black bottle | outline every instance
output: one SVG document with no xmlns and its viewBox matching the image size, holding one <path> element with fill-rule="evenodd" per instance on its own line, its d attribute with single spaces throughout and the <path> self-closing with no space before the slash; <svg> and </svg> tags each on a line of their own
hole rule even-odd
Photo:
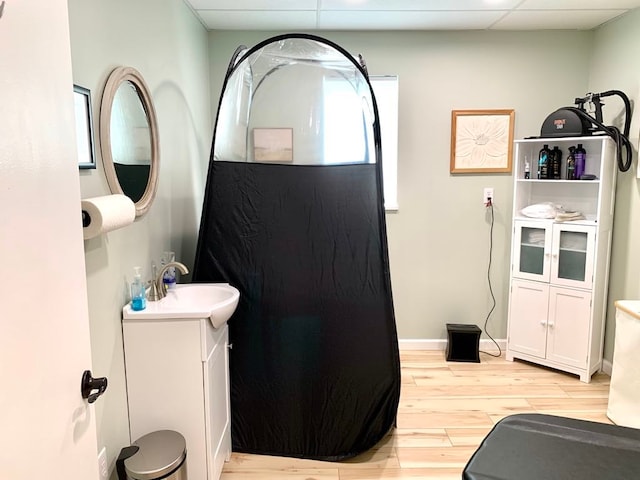
<svg viewBox="0 0 640 480">
<path fill-rule="evenodd" d="M 562 153 L 556 145 L 551 152 L 550 159 L 549 178 L 555 179 L 557 180 L 561 179 L 561 161 Z"/>
<path fill-rule="evenodd" d="M 537 173 L 538 179 L 549 179 L 549 158 L 551 152 L 547 144 L 545 144 L 539 153 L 538 166 Z"/>
<path fill-rule="evenodd" d="M 568 147 L 569 153 L 566 162 L 566 180 L 576 180 L 575 163 L 575 156 L 574 156 L 576 148 L 575 146 Z"/>
<path fill-rule="evenodd" d="M 578 144 L 574 154 L 575 160 L 575 179 L 580 180 L 582 176 L 585 172 L 586 155 L 586 151 L 583 147 L 582 144 Z"/>
</svg>

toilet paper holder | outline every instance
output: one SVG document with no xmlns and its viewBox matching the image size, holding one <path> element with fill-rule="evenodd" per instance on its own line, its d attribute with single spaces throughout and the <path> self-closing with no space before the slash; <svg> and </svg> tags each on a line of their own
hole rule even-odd
<svg viewBox="0 0 640 480">
<path fill-rule="evenodd" d="M 81 203 L 82 223 L 84 240 L 89 239 L 108 232 L 128 225 L 134 222 L 136 213 L 133 201 L 128 197 L 122 194 L 114 194 L 105 196 L 83 199 Z"/>
</svg>

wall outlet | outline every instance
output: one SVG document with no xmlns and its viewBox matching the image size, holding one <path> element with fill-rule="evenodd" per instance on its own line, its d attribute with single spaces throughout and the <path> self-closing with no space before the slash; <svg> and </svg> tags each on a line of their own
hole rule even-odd
<svg viewBox="0 0 640 480">
<path fill-rule="evenodd" d="M 98 458 L 99 480 L 109 480 L 109 474 L 107 460 L 106 449 L 104 446 L 98 455 Z"/>
<path fill-rule="evenodd" d="M 483 191 L 483 204 L 488 205 L 490 198 L 492 204 L 495 203 L 494 190 L 492 187 L 485 187 Z"/>
</svg>

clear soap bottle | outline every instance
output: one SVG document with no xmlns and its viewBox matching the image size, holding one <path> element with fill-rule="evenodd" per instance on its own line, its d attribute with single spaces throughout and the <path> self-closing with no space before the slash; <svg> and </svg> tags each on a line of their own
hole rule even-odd
<svg viewBox="0 0 640 480">
<path fill-rule="evenodd" d="M 131 285 L 131 310 L 138 311 L 146 309 L 146 292 L 145 286 L 142 280 L 140 271 L 142 267 L 134 267 L 135 272 L 133 281 Z"/>
</svg>

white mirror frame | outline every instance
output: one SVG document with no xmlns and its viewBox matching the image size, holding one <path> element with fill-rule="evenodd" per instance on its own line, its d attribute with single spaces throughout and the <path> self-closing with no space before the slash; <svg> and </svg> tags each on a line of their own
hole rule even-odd
<svg viewBox="0 0 640 480">
<path fill-rule="evenodd" d="M 100 141 L 102 161 L 106 178 L 112 194 L 124 194 L 116 173 L 112 155 L 111 138 L 111 116 L 113 103 L 116 92 L 122 83 L 128 81 L 135 85 L 138 94 L 148 120 L 151 144 L 151 164 L 149 178 L 142 198 L 135 203 L 136 217 L 140 217 L 148 211 L 155 197 L 157 188 L 159 167 L 159 145 L 157 121 L 156 114 L 149 89 L 141 74 L 135 69 L 131 67 L 117 67 L 112 71 L 107 80 L 101 101 L 100 118 Z"/>
</svg>

